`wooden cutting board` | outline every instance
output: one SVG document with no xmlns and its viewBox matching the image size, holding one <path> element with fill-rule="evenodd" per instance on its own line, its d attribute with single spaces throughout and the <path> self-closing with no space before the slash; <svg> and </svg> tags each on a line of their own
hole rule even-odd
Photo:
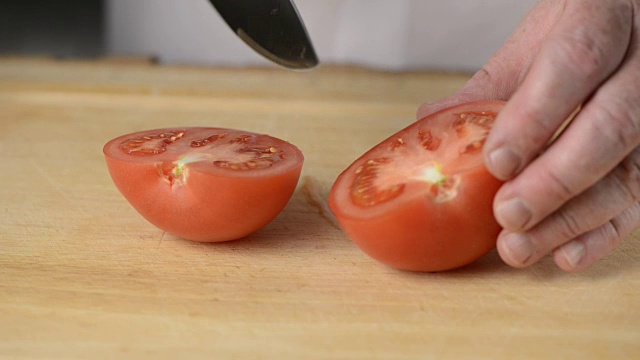
<svg viewBox="0 0 640 360">
<path fill-rule="evenodd" d="M 363 255 L 322 213 L 322 202 L 336 176 L 356 157 L 384 138 L 413 121 L 417 104 L 442 98 L 459 88 L 468 76 L 427 73 L 384 73 L 355 68 L 323 67 L 313 72 L 293 73 L 278 69 L 210 69 L 155 66 L 144 61 L 65 62 L 42 59 L 0 58 L 0 214 L 0 358 L 120 359 L 227 358 L 328 359 L 525 358 L 640 359 L 640 234 L 634 234 L 610 256 L 582 274 L 567 274 L 555 268 L 550 258 L 524 271 L 508 268 L 494 252 L 464 269 L 438 274 L 417 274 L 392 270 Z M 144 129 L 186 125 L 232 127 L 275 135 L 298 145 L 307 156 L 302 181 L 288 207 L 272 224 L 243 240 L 217 244 L 194 243 L 166 234 L 149 224 L 130 207 L 111 182 L 101 153 L 104 142 L 118 135 Z"/>
</svg>

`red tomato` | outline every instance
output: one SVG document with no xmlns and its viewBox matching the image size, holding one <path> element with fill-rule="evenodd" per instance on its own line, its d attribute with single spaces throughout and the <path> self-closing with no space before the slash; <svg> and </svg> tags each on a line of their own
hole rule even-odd
<svg viewBox="0 0 640 360">
<path fill-rule="evenodd" d="M 282 210 L 294 192 L 303 166 L 303 155 L 294 145 L 273 137 L 237 130 L 217 128 L 176 128 L 144 131 L 118 137 L 108 142 L 103 149 L 110 174 L 117 188 L 138 212 L 151 223 L 168 232 L 190 240 L 213 242 L 238 239 L 255 231 L 272 221 Z"/>
<path fill-rule="evenodd" d="M 485 101 L 456 106 L 425 117 L 375 146 L 352 164 L 338 177 L 330 192 L 329 203 L 341 226 L 354 243 L 373 258 L 398 269 L 418 271 L 439 271 L 451 269 L 471 263 L 494 248 L 500 228 L 493 215 L 491 202 L 502 182 L 493 177 L 484 167 L 481 149 L 497 114 L 505 103 L 498 101 Z"/>
</svg>

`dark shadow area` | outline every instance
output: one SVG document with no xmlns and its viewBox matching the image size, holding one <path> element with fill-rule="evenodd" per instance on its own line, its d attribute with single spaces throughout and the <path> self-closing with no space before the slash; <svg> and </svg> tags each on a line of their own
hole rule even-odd
<svg viewBox="0 0 640 360">
<path fill-rule="evenodd" d="M 54 1 L 40 0 L 2 0 L 0 4 L 0 55 L 16 55 L 49 56 L 61 58 L 84 58 L 101 56 L 105 53 L 104 44 L 104 0 L 58 0 Z"/>
<path fill-rule="evenodd" d="M 626 261 L 622 262 L 618 259 L 625 250 L 632 247 L 631 241 L 639 241 L 635 239 L 631 239 L 612 254 L 597 262 L 587 269 L 575 273 L 565 272 L 556 265 L 551 255 L 545 256 L 537 263 L 527 268 L 519 269 L 511 267 L 504 263 L 495 249 L 471 264 L 452 270 L 434 273 L 404 272 L 415 276 L 438 277 L 443 278 L 460 279 L 474 277 L 494 276 L 499 278 L 507 275 L 512 276 L 516 275 L 534 282 L 551 282 L 568 278 L 579 278 L 595 280 L 602 279 L 614 279 L 627 272 L 633 271 L 639 264 L 634 261 Z"/>
</svg>

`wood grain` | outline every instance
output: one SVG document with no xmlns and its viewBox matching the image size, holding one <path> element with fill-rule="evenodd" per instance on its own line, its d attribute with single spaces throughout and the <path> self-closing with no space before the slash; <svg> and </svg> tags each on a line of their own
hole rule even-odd
<svg viewBox="0 0 640 360">
<path fill-rule="evenodd" d="M 468 76 L 427 73 L 384 73 L 355 68 L 321 68 L 314 72 L 292 73 L 274 69 L 211 69 L 163 67 L 137 61 L 62 62 L 43 59 L 0 58 L 0 163 L 2 167 L 0 202 L 0 359 L 170 359 L 174 358 L 231 359 L 314 359 L 537 358 L 640 359 L 640 239 L 636 232 L 611 255 L 583 274 L 566 274 L 555 268 L 550 258 L 526 270 L 510 269 L 493 253 L 467 268 L 440 274 L 418 274 L 394 271 L 367 258 L 322 214 L 317 200 L 325 198 L 335 177 L 356 157 L 386 136 L 412 122 L 418 103 L 433 101 L 455 91 Z M 184 241 L 152 227 L 129 206 L 110 181 L 101 151 L 103 144 L 116 135 L 149 128 L 186 125 L 231 127 L 266 133 L 289 140 L 305 152 L 304 179 L 289 205 L 272 224 L 243 240 L 218 244 L 203 244 Z"/>
</svg>

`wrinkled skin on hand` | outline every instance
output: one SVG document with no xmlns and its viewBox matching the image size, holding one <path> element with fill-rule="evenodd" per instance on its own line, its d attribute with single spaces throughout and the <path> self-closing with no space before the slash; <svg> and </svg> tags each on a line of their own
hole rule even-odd
<svg viewBox="0 0 640 360">
<path fill-rule="evenodd" d="M 515 267 L 527 267 L 551 252 L 557 265 L 567 271 L 578 271 L 586 268 L 608 254 L 635 229 L 640 227 L 640 10 L 640 0 L 541 0 L 530 12 L 510 38 L 486 65 L 457 93 L 436 103 L 422 105 L 418 111 L 419 118 L 445 107 L 476 100 L 495 99 L 509 100 L 497 119 L 483 149 L 487 168 L 497 177 L 506 181 L 494 199 L 494 214 L 504 229 L 497 240 L 498 253 L 506 263 Z M 568 117 L 580 106 L 580 111 L 562 133 L 552 142 Z"/>
</svg>

